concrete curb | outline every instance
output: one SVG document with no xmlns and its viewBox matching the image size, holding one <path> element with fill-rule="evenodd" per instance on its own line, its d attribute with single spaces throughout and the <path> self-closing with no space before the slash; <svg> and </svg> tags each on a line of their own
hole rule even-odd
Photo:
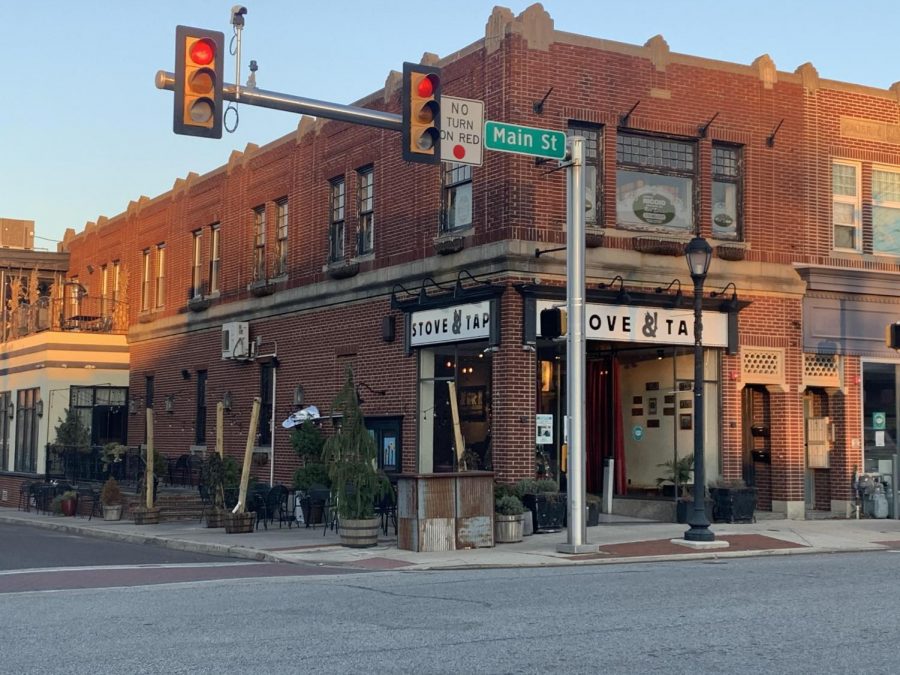
<svg viewBox="0 0 900 675">
<path fill-rule="evenodd" d="M 878 544 L 856 545 L 844 547 L 806 547 L 736 551 L 717 549 L 708 551 L 650 556 L 616 556 L 586 560 L 569 560 L 558 558 L 553 561 L 457 564 L 421 563 L 410 562 L 409 566 L 390 570 L 399 572 L 452 571 L 491 569 L 544 568 L 589 566 L 636 563 L 687 562 L 770 556 L 871 552 L 891 550 Z M 34 520 L 0 513 L 0 523 L 30 526 L 50 530 L 116 541 L 158 546 L 175 550 L 211 555 L 219 555 L 248 560 L 317 567 L 333 567 L 372 572 L 371 568 L 357 565 L 357 561 L 331 561 L 300 560 L 288 554 L 276 553 L 244 546 L 231 546 L 214 543 L 206 543 L 150 534 L 145 535 L 132 532 L 117 532 L 80 525 L 76 522 Z"/>
<path fill-rule="evenodd" d="M 39 521 L 0 515 L 0 522 L 11 524 L 31 526 L 49 530 L 72 533 L 115 541 L 148 545 L 154 545 L 175 550 L 212 555 L 221 555 L 244 559 L 269 562 L 292 562 L 296 564 L 309 564 L 304 561 L 289 561 L 278 555 L 259 550 L 241 546 L 227 546 L 211 543 L 202 543 L 151 535 L 144 535 L 127 532 L 115 532 L 80 526 L 76 523 Z"/>
</svg>

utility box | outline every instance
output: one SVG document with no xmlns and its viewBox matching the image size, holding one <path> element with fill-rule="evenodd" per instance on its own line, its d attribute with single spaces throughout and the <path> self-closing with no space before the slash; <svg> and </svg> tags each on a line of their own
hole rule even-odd
<svg viewBox="0 0 900 675">
<path fill-rule="evenodd" d="M 222 360 L 241 360 L 250 358 L 251 350 L 248 322 L 229 322 L 222 325 Z"/>
</svg>

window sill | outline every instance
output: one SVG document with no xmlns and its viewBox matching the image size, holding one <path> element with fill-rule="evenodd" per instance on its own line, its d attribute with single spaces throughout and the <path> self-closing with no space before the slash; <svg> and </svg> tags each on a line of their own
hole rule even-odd
<svg viewBox="0 0 900 675">
<path fill-rule="evenodd" d="M 326 273 L 333 279 L 343 279 L 352 277 L 358 274 L 359 270 L 359 262 L 336 261 L 328 264 L 325 269 Z"/>
<path fill-rule="evenodd" d="M 204 311 L 211 306 L 211 300 L 209 296 L 198 295 L 190 299 L 187 304 L 188 309 L 193 312 L 199 312 Z"/>
<path fill-rule="evenodd" d="M 715 247 L 717 257 L 723 260 L 730 261 L 735 261 L 744 260 L 746 253 L 746 248 L 738 243 L 732 243 L 730 244 L 720 244 Z"/>
<path fill-rule="evenodd" d="M 155 319 L 155 315 L 152 311 L 148 310 L 142 310 L 138 315 L 138 323 L 147 323 L 151 322 Z"/>
<path fill-rule="evenodd" d="M 265 279 L 263 280 L 258 280 L 251 282 L 246 289 L 253 295 L 257 297 L 262 297 L 270 295 L 276 291 L 272 280 Z"/>
<path fill-rule="evenodd" d="M 470 227 L 443 233 L 434 238 L 433 242 L 435 253 L 442 255 L 447 255 L 459 252 L 465 247 L 465 242 L 466 238 L 472 235 L 473 229 Z"/>
<path fill-rule="evenodd" d="M 375 256 L 374 251 L 367 251 L 359 254 L 350 260 L 352 262 L 365 262 L 369 261 L 374 260 Z"/>
</svg>

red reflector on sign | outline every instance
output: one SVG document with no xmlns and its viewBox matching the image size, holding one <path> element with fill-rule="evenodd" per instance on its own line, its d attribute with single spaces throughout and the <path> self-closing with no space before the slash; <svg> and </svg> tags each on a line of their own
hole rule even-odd
<svg viewBox="0 0 900 675">
<path fill-rule="evenodd" d="M 215 56 L 215 46 L 210 40 L 204 39 L 200 39 L 192 44 L 189 51 L 189 55 L 192 61 L 200 65 L 209 65 L 213 60 Z"/>
</svg>

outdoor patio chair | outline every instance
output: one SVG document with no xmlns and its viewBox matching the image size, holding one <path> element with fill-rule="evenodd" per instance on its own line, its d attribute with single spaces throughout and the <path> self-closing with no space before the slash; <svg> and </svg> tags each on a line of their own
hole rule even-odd
<svg viewBox="0 0 900 675">
<path fill-rule="evenodd" d="M 198 487 L 202 505 L 202 509 L 200 517 L 200 522 L 203 522 L 208 510 L 212 510 L 214 505 L 213 500 L 213 496 L 211 492 L 205 484 L 201 483 Z"/>
<path fill-rule="evenodd" d="M 31 482 L 24 482 L 20 484 L 19 492 L 18 505 L 17 509 L 21 511 L 31 511 Z"/>
<path fill-rule="evenodd" d="M 391 484 L 388 491 L 381 497 L 376 500 L 375 513 L 381 520 L 381 528 L 384 534 L 388 535 L 388 527 L 392 522 L 395 535 L 398 533 L 397 512 L 397 502 L 395 489 L 393 484 Z"/>
<path fill-rule="evenodd" d="M 90 521 L 95 513 L 102 518 L 102 512 L 99 491 L 93 488 L 84 487 L 76 490 L 77 497 L 76 502 L 76 513 L 84 517 L 84 512 L 88 510 L 88 518 Z"/>
<path fill-rule="evenodd" d="M 288 512 L 287 503 L 288 492 L 286 487 L 282 485 L 275 485 L 269 489 L 265 496 L 266 508 L 266 515 L 268 522 L 273 523 L 277 515 L 279 523 L 279 529 L 287 518 L 290 529 L 291 521 L 287 516 Z"/>
</svg>

